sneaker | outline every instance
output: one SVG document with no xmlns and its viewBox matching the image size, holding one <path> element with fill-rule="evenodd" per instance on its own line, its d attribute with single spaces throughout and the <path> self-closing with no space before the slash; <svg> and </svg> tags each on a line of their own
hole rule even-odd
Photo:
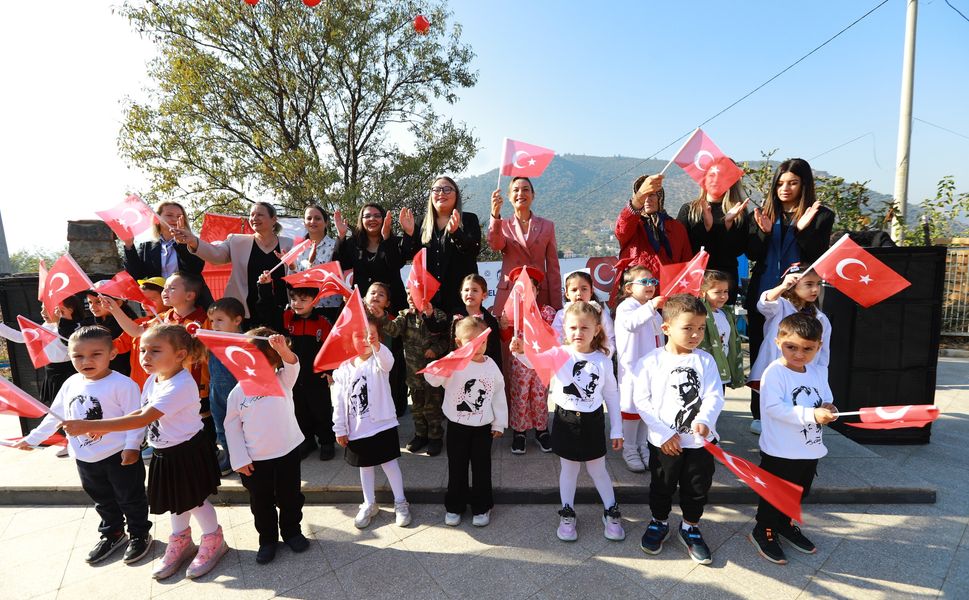
<svg viewBox="0 0 969 600">
<path fill-rule="evenodd" d="M 412 521 L 412 517 L 409 508 L 409 503 L 405 500 L 400 502 L 395 501 L 394 509 L 395 513 L 395 524 L 399 527 L 407 527 Z"/>
<path fill-rule="evenodd" d="M 153 448 L 149 446 L 141 450 L 141 457 L 143 461 L 148 461 L 152 458 L 153 452 Z"/>
<path fill-rule="evenodd" d="M 637 451 L 645 466 L 648 468 L 649 462 L 650 452 L 648 444 L 645 444 L 638 446 Z"/>
<path fill-rule="evenodd" d="M 64 458 L 68 456 L 69 456 L 68 446 L 63 446 L 65 447 L 61 447 L 56 453 L 55 456 L 59 458 Z"/>
<path fill-rule="evenodd" d="M 526 444 L 526 437 L 524 433 L 515 431 L 513 437 L 511 447 L 511 454 L 525 454 L 526 450 L 525 448 Z"/>
<path fill-rule="evenodd" d="M 760 435 L 762 430 L 761 421 L 760 419 L 753 419 L 750 424 L 749 429 L 750 432 L 756 435 Z"/>
<path fill-rule="evenodd" d="M 484 527 L 490 524 L 490 510 L 484 513 L 473 515 L 472 521 L 472 525 L 476 527 Z"/>
<path fill-rule="evenodd" d="M 558 513 L 560 516 L 560 522 L 556 533 L 558 538 L 562 541 L 571 542 L 577 540 L 576 514 L 573 508 L 566 504 Z"/>
<path fill-rule="evenodd" d="M 319 461 L 327 461 L 332 460 L 335 456 L 335 443 L 324 443 L 320 445 Z"/>
<path fill-rule="evenodd" d="M 419 435 L 415 435 L 412 439 L 405 447 L 409 452 L 414 453 L 418 452 L 428 444 L 428 438 L 424 436 Z"/>
<path fill-rule="evenodd" d="M 784 552 L 772 528 L 762 528 L 756 525 L 751 534 L 748 535 L 748 539 L 752 542 L 760 555 L 772 563 L 783 565 L 788 563 Z"/>
<path fill-rule="evenodd" d="M 371 505 L 364 504 L 359 505 L 359 510 L 354 520 L 354 524 L 356 528 L 361 529 L 368 527 L 372 520 L 379 512 L 379 506 L 375 503 Z"/>
<path fill-rule="evenodd" d="M 219 465 L 221 476 L 225 477 L 229 475 L 233 472 L 229 458 L 228 453 L 223 449 L 219 448 L 217 452 L 217 457 Z"/>
<path fill-rule="evenodd" d="M 780 527 L 776 530 L 778 535 L 789 543 L 797 550 L 806 554 L 813 554 L 817 552 L 815 544 L 805 537 L 797 525 L 792 522 L 786 527 Z"/>
<path fill-rule="evenodd" d="M 621 515 L 619 509 L 618 504 L 613 504 L 613 506 L 603 512 L 604 538 L 614 541 L 624 541 L 626 534 L 621 523 Z"/>
<path fill-rule="evenodd" d="M 90 552 L 85 560 L 88 564 L 95 564 L 104 560 L 120 548 L 124 547 L 128 540 L 127 535 L 122 532 L 115 536 L 102 535 L 99 541 Z"/>
<path fill-rule="evenodd" d="M 457 527 L 461 522 L 462 518 L 461 514 L 449 512 L 446 512 L 444 521 L 447 526 L 453 527 Z"/>
<path fill-rule="evenodd" d="M 150 534 L 138 537 L 131 537 L 125 550 L 122 561 L 126 564 L 131 564 L 137 562 L 149 553 L 153 542 L 153 539 Z"/>
<path fill-rule="evenodd" d="M 443 440 L 439 438 L 437 439 L 430 439 L 427 444 L 426 449 L 426 454 L 431 457 L 436 456 L 440 454 L 443 448 Z"/>
<path fill-rule="evenodd" d="M 547 453 L 552 452 L 551 436 L 549 432 L 546 428 L 545 430 L 536 430 L 536 442 L 539 446 L 542 452 Z"/>
<path fill-rule="evenodd" d="M 261 544 L 258 549 L 255 559 L 257 564 L 267 564 L 273 561 L 275 558 L 277 550 L 278 542 L 274 542 L 267 544 Z"/>
<path fill-rule="evenodd" d="M 297 533 L 297 534 L 284 540 L 284 543 L 295 553 L 301 553 L 309 549 L 310 543 L 308 539 L 301 533 Z"/>
<path fill-rule="evenodd" d="M 202 535 L 197 554 L 190 564 L 186 571 L 186 578 L 191 579 L 200 577 L 211 571 L 218 563 L 222 556 L 228 552 L 228 547 L 224 540 L 223 532 L 220 525 L 213 533 Z"/>
<path fill-rule="evenodd" d="M 645 472 L 646 467 L 636 447 L 624 445 L 622 451 L 622 457 L 628 470 L 632 472 L 639 473 Z"/>
<path fill-rule="evenodd" d="M 648 554 L 655 555 L 660 553 L 664 543 L 669 538 L 669 525 L 652 518 L 641 540 L 641 549 Z"/>
<path fill-rule="evenodd" d="M 710 551 L 703 538 L 698 526 L 691 526 L 686 531 L 680 525 L 679 530 L 679 539 L 687 549 L 690 556 L 697 564 L 707 565 L 711 563 L 712 559 Z"/>
<path fill-rule="evenodd" d="M 152 574 L 153 579 L 162 580 L 168 578 L 176 572 L 184 561 L 194 555 L 196 551 L 196 547 L 192 540 L 191 531 L 190 527 L 179 533 L 171 535 L 168 540 L 168 544 L 165 552 L 158 565 Z"/>
</svg>

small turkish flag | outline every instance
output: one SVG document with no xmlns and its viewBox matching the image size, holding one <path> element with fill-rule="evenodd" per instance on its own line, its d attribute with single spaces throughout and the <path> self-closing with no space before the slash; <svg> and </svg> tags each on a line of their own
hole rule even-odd
<svg viewBox="0 0 969 600">
<path fill-rule="evenodd" d="M 406 282 L 406 287 L 409 292 L 417 310 L 423 312 L 440 287 L 438 280 L 426 270 L 426 248 L 422 248 L 414 257 L 412 266 Z"/>
<path fill-rule="evenodd" d="M 865 429 L 893 429 L 911 427 L 923 427 L 937 419 L 939 415 L 939 407 L 932 405 L 908 405 L 906 406 L 893 406 L 861 408 L 859 414 L 862 423 L 845 423 L 853 427 Z"/>
<path fill-rule="evenodd" d="M 109 280 L 97 282 L 94 286 L 94 290 L 100 294 L 122 299 L 134 301 L 144 305 L 152 305 L 152 303 L 143 292 L 137 282 L 127 271 L 121 271 Z"/>
<path fill-rule="evenodd" d="M 318 287 L 320 291 L 313 303 L 324 297 L 338 294 L 348 299 L 352 293 L 345 283 L 345 276 L 338 262 L 332 261 L 327 263 L 319 264 L 300 272 L 284 276 L 283 280 L 295 288 L 304 287 Z"/>
<path fill-rule="evenodd" d="M 723 464 L 754 491 L 778 510 L 784 514 L 799 522 L 801 521 L 801 501 L 803 493 L 803 488 L 768 472 L 742 458 L 727 453 L 718 446 L 704 439 L 704 446 L 717 460 Z"/>
<path fill-rule="evenodd" d="M 617 272 L 616 267 L 618 260 L 616 257 L 596 257 L 588 259 L 586 266 L 593 280 L 594 287 L 608 295 L 610 294 L 615 284 L 615 281 L 621 274 Z"/>
<path fill-rule="evenodd" d="M 213 213 L 205 213 L 203 217 L 203 221 L 199 236 L 201 240 L 211 243 L 214 242 L 220 242 L 226 240 L 229 234 L 235 233 L 240 234 L 250 234 L 254 232 L 246 218 L 237 216 L 224 215 Z"/>
<path fill-rule="evenodd" d="M 5 378 L 0 376 L 0 414 L 10 414 L 23 417 L 32 418 L 41 418 L 49 412 L 49 408 L 28 394 Z"/>
<path fill-rule="evenodd" d="M 660 266 L 661 295 L 666 296 L 682 293 L 686 293 L 699 297 L 705 270 L 709 259 L 709 254 L 702 249 L 687 263 L 679 263 Z"/>
<path fill-rule="evenodd" d="M 43 302 L 49 315 L 53 317 L 55 308 L 66 298 L 76 293 L 92 289 L 93 283 L 69 254 L 64 254 L 52 265 L 45 278 Z"/>
<path fill-rule="evenodd" d="M 513 312 L 512 318 L 519 318 L 523 345 L 523 352 L 532 364 L 532 368 L 547 387 L 552 377 L 568 359 L 568 352 L 560 347 L 557 334 L 544 320 L 539 309 L 532 284 L 525 268 L 521 273 L 515 283 L 505 309 L 506 316 L 510 304 Z M 519 308 L 516 312 L 514 307 L 517 303 Z M 521 313 L 516 316 L 514 312 Z"/>
<path fill-rule="evenodd" d="M 910 286 L 910 282 L 858 245 L 845 234 L 820 257 L 811 267 L 820 277 L 865 308 L 869 307 L 880 302 Z"/>
<path fill-rule="evenodd" d="M 673 160 L 679 166 L 713 198 L 720 198 L 744 175 L 743 170 L 736 166 L 731 159 L 722 152 L 702 130 L 698 128 L 693 134 Z"/>
<path fill-rule="evenodd" d="M 68 443 L 67 438 L 61 434 L 55 432 L 54 434 L 44 441 L 40 442 L 39 446 L 59 446 L 66 447 Z M 0 440 L 0 446 L 5 446 L 12 447 L 24 439 L 24 437 L 19 437 L 15 438 L 11 438 Z"/>
<path fill-rule="evenodd" d="M 302 252 L 313 244 L 313 241 L 309 238 L 295 244 L 291 249 L 280 257 L 280 262 L 289 265 L 291 265 Z"/>
<path fill-rule="evenodd" d="M 46 329 L 40 325 L 18 314 L 17 320 L 24 338 L 24 342 L 27 348 L 28 353 L 35 368 L 40 368 L 52 362 L 45 351 L 45 349 L 50 343 L 59 339 L 58 335 Z"/>
<path fill-rule="evenodd" d="M 48 271 L 45 263 L 43 259 L 38 259 L 38 300 L 42 302 L 44 295 L 44 288 L 47 276 Z"/>
<path fill-rule="evenodd" d="M 570 356 L 567 350 L 560 346 L 555 346 L 543 352 L 534 352 L 526 345 L 524 354 L 527 356 L 536 374 L 546 387 L 550 384 L 552 378 L 559 369 L 569 360 Z"/>
<path fill-rule="evenodd" d="M 337 368 L 344 362 L 358 355 L 353 339 L 354 334 L 366 336 L 368 332 L 368 325 L 367 314 L 361 299 L 359 288 L 355 287 L 340 314 L 330 333 L 325 340 L 314 361 L 314 372 L 321 372 Z"/>
<path fill-rule="evenodd" d="M 266 357 L 245 335 L 225 333 L 199 329 L 194 334 L 219 360 L 236 378 L 246 396 L 283 396 L 284 393 L 275 374 L 275 370 Z"/>
<path fill-rule="evenodd" d="M 506 138 L 505 137 L 501 171 L 501 175 L 528 177 L 539 177 L 554 158 L 554 150 Z"/>
<path fill-rule="evenodd" d="M 486 344 L 492 329 L 488 328 L 476 336 L 470 343 L 465 344 L 441 358 L 430 363 L 423 369 L 419 370 L 418 373 L 427 373 L 443 377 L 448 377 L 466 368 L 475 354 L 481 346 Z"/>
<path fill-rule="evenodd" d="M 119 204 L 109 209 L 95 212 L 115 233 L 123 241 L 132 240 L 138 235 L 148 230 L 155 223 L 162 223 L 156 214 L 138 195 L 131 195 Z"/>
</svg>

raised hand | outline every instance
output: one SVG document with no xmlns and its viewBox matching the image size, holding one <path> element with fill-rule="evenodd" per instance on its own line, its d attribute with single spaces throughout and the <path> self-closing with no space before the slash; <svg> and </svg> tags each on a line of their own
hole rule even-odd
<svg viewBox="0 0 969 600">
<path fill-rule="evenodd" d="M 821 206 L 821 200 L 816 201 L 809 207 L 798 221 L 796 225 L 797 230 L 802 231 L 808 227 L 816 216 Z"/>
<path fill-rule="evenodd" d="M 773 226 L 771 219 L 758 207 L 754 211 L 754 220 L 760 230 L 764 233 L 770 233 Z"/>
<path fill-rule="evenodd" d="M 499 190 L 497 189 L 491 194 L 491 216 L 496 219 L 500 219 L 500 210 L 504 201 Z"/>
<path fill-rule="evenodd" d="M 337 232 L 338 238 L 342 239 L 345 238 L 348 230 L 347 222 L 343 219 L 341 211 L 338 210 L 333 213 L 333 221 Z"/>
<path fill-rule="evenodd" d="M 711 204 L 707 200 L 705 196 L 701 199 L 702 217 L 704 227 L 706 231 L 711 231 L 713 224 L 713 219 L 712 208 Z"/>
<path fill-rule="evenodd" d="M 197 246 L 198 239 L 187 225 L 183 216 L 179 216 L 175 227 L 171 228 L 171 232 L 176 242 L 192 246 Z"/>
<path fill-rule="evenodd" d="M 384 218 L 381 230 L 382 239 L 386 240 L 390 238 L 391 234 L 391 230 L 393 219 L 393 211 L 387 211 Z"/>
<path fill-rule="evenodd" d="M 459 211 L 453 210 L 449 219 L 447 227 L 449 235 L 455 233 L 457 229 L 461 226 L 461 215 Z"/>
<path fill-rule="evenodd" d="M 264 270 L 260 275 L 257 280 L 257 284 L 268 284 L 272 283 L 271 275 L 268 271 Z"/>
<path fill-rule="evenodd" d="M 406 235 L 411 236 L 414 234 L 415 224 L 415 219 L 412 210 L 406 207 L 401 209 L 398 218 L 398 222 L 401 228 Z"/>
<path fill-rule="evenodd" d="M 796 273 L 792 273 L 787 275 L 786 275 L 781 284 L 786 291 L 794 287 L 802 276 L 802 274 Z"/>
<path fill-rule="evenodd" d="M 645 198 L 650 194 L 657 193 L 661 190 L 664 177 L 662 174 L 646 177 L 638 190 L 634 194 L 632 202 L 633 207 L 641 211 L 645 205 Z"/>
<path fill-rule="evenodd" d="M 724 222 L 725 228 L 729 230 L 739 215 L 743 214 L 750 201 L 750 198 L 746 198 L 743 202 L 731 208 L 724 216 Z"/>
</svg>

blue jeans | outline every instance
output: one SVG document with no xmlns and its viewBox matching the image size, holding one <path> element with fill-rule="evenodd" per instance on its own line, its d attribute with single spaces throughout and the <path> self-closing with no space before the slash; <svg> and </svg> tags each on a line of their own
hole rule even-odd
<svg viewBox="0 0 969 600">
<path fill-rule="evenodd" d="M 229 394 L 238 382 L 231 373 L 215 356 L 210 354 L 208 366 L 210 378 L 209 385 L 209 394 L 210 408 L 214 421 L 217 439 L 222 448 L 228 452 L 228 447 L 225 435 L 224 422 L 227 409 L 227 399 Z"/>
</svg>

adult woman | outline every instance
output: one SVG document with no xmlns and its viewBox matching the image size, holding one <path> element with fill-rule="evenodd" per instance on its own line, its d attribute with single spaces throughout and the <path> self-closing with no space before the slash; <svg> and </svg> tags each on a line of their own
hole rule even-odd
<svg viewBox="0 0 969 600">
<path fill-rule="evenodd" d="M 701 188 L 698 198 L 682 206 L 676 219 L 685 226 L 693 253 L 698 252 L 702 246 L 709 255 L 708 269 L 721 271 L 730 274 L 732 278 L 728 300 L 728 304 L 733 304 L 736 298 L 739 279 L 737 257 L 745 253 L 747 248 L 748 224 L 746 208 L 750 199 L 745 199 L 739 180 L 724 194 L 718 198 L 714 198 Z"/>
<path fill-rule="evenodd" d="M 523 177 L 514 177 L 509 186 L 509 198 L 514 211 L 511 217 L 502 220 L 500 211 L 504 201 L 499 190 L 493 191 L 491 199 L 491 218 L 488 230 L 488 244 L 494 250 L 502 253 L 502 279 L 498 285 L 492 311 L 496 316 L 500 316 L 514 282 L 510 280 L 509 274 L 518 267 L 532 267 L 546 274 L 537 291 L 536 299 L 539 306 L 548 305 L 559 311 L 563 305 L 561 274 L 557 251 L 554 222 L 534 215 L 531 209 L 534 199 L 534 189 L 530 179 Z"/>
<path fill-rule="evenodd" d="M 750 260 L 755 262 L 745 300 L 748 316 L 748 330 L 751 365 L 755 361 L 763 340 L 764 319 L 755 307 L 762 292 L 778 285 L 784 271 L 795 262 L 812 263 L 828 248 L 835 215 L 817 200 L 812 170 L 807 161 L 795 157 L 782 162 L 776 170 L 763 210 L 755 208 L 749 228 L 747 255 Z M 751 431 L 760 434 L 760 417 L 759 394 L 753 392 L 750 408 L 754 420 L 751 424 Z"/>
<path fill-rule="evenodd" d="M 477 258 L 480 250 L 481 232 L 477 216 L 469 212 L 462 212 L 461 194 L 457 185 L 451 177 L 443 176 L 436 178 L 431 188 L 424 217 L 415 229 L 418 233 L 413 241 L 410 254 L 404 256 L 409 259 L 423 247 L 427 252 L 427 270 L 441 283 L 440 288 L 431 301 L 432 305 L 450 315 L 457 314 L 464 305 L 460 298 L 461 281 L 469 274 L 477 274 Z"/>
<path fill-rule="evenodd" d="M 142 242 L 136 247 L 133 240 L 124 240 L 124 268 L 136 281 L 158 276 L 166 278 L 176 272 L 189 272 L 200 276 L 205 261 L 189 252 L 184 243 L 177 242 L 172 228 L 183 228 L 187 222 L 187 216 L 184 209 L 179 203 L 172 201 L 164 201 L 157 206 L 156 211 L 162 223 L 153 224 L 156 240 Z"/>
<path fill-rule="evenodd" d="M 335 260 L 336 241 L 328 235 L 330 221 L 328 213 L 320 206 L 315 204 L 305 208 L 303 220 L 306 233 L 306 239 L 311 239 L 314 243 L 297 257 L 294 267 L 294 271 L 301 271 L 317 265 Z M 331 322 L 335 322 L 343 299 L 337 295 L 322 298 L 317 305 L 323 308 L 325 313 Z"/>
<path fill-rule="evenodd" d="M 215 264 L 232 263 L 230 277 L 225 289 L 225 296 L 236 298 L 245 305 L 247 319 L 251 315 L 258 299 L 257 280 L 262 273 L 273 269 L 279 262 L 279 255 L 291 249 L 293 242 L 292 238 L 278 236 L 281 229 L 275 207 L 267 202 L 255 202 L 250 209 L 249 222 L 255 234 L 230 234 L 225 241 L 211 244 L 202 240 L 186 227 L 176 228 L 175 233 L 176 240 L 187 245 L 189 251 L 206 261 Z M 284 269 L 276 269 L 272 274 L 277 305 L 281 308 L 287 304 L 286 288 L 283 281 Z"/>
</svg>

